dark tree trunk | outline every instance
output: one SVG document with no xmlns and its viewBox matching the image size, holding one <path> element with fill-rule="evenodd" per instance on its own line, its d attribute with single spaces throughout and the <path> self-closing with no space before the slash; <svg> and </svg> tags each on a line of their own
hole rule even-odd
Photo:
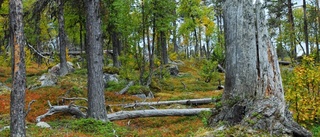
<svg viewBox="0 0 320 137">
<path fill-rule="evenodd" d="M 113 62 L 113 66 L 117 68 L 119 68 L 120 67 L 119 54 L 120 51 L 119 50 L 120 45 L 121 45 L 119 37 L 119 33 L 115 32 L 114 27 L 112 27 L 111 30 L 112 31 L 111 34 L 112 40 L 113 52 L 112 56 Z"/>
<path fill-rule="evenodd" d="M 12 59 L 12 77 L 13 81 L 12 86 L 13 88 L 11 92 L 10 113 L 10 137 L 22 137 L 26 136 L 25 123 L 25 116 L 24 112 L 25 102 L 26 75 L 25 61 L 24 59 L 25 55 L 24 46 L 25 46 L 23 26 L 23 9 L 21 0 L 10 0 L 10 12 L 9 16 L 10 20 L 10 45 L 13 46 L 12 53 L 13 58 Z"/>
<path fill-rule="evenodd" d="M 294 23 L 294 19 L 292 9 L 292 1 L 290 0 L 288 0 L 288 4 L 287 2 L 288 8 L 288 18 L 290 25 L 290 45 L 291 43 L 290 47 L 292 48 L 291 50 L 292 58 L 295 59 L 296 59 L 297 53 L 295 52 L 297 52 L 295 40 L 295 34 Z"/>
<path fill-rule="evenodd" d="M 60 66 L 59 75 L 62 76 L 66 75 L 68 72 L 67 64 L 66 53 L 66 38 L 65 29 L 64 24 L 65 26 L 64 15 L 64 5 L 65 1 L 63 0 L 58 0 L 59 9 L 58 12 L 59 31 L 59 36 L 60 54 Z"/>
<path fill-rule="evenodd" d="M 306 4 L 306 0 L 303 0 L 303 5 L 304 19 L 304 29 L 305 39 L 306 51 L 307 57 L 309 54 L 309 42 L 308 37 L 309 39 L 308 34 L 308 28 L 307 17 Z"/>
<path fill-rule="evenodd" d="M 90 117 L 98 120 L 107 121 L 107 114 L 106 109 L 104 92 L 103 73 L 102 69 L 103 67 L 103 62 L 102 39 L 101 22 L 100 15 L 100 0 L 86 0 L 86 36 L 87 56 L 88 66 L 87 64 L 88 72 L 88 109 L 87 113 L 88 117 Z"/>
<path fill-rule="evenodd" d="M 165 35 L 164 31 L 160 31 L 160 37 L 161 45 L 161 49 L 162 55 L 161 53 L 162 60 L 162 64 L 168 64 L 168 57 L 167 48 L 166 39 L 166 35 Z"/>
<path fill-rule="evenodd" d="M 199 55 L 199 45 L 197 33 L 196 29 L 194 27 L 194 31 L 195 45 L 195 55 L 193 56 L 198 57 Z"/>
<path fill-rule="evenodd" d="M 223 7 L 224 12 L 226 47 L 226 79 L 225 90 L 222 99 L 223 106 L 219 112 L 212 116 L 210 123 L 213 126 L 217 126 L 219 121 L 224 121 L 230 125 L 241 124 L 256 129 L 267 130 L 272 134 L 276 135 L 287 134 L 294 136 L 311 136 L 311 134 L 305 129 L 292 120 L 292 116 L 286 106 L 277 56 L 274 47 L 272 46 L 269 38 L 265 20 L 264 9 L 261 9 L 261 2 L 253 6 L 252 1 L 243 0 L 243 1 L 226 0 L 224 8 Z"/>
</svg>

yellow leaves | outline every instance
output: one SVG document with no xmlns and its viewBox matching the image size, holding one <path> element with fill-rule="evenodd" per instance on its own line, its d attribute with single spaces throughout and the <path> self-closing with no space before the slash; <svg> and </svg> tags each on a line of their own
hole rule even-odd
<svg viewBox="0 0 320 137">
<path fill-rule="evenodd" d="M 299 120 L 300 124 L 310 124 L 312 125 L 315 121 L 316 123 L 315 119 L 318 115 L 319 118 L 320 110 L 316 107 L 320 105 L 320 67 L 315 65 L 314 62 L 313 64 L 314 59 L 310 57 L 304 57 L 301 65 L 294 68 L 294 69 L 291 76 L 286 76 L 283 78 L 288 79 L 286 84 L 285 82 L 286 91 L 285 96 L 286 94 L 286 100 L 291 103 L 290 104 L 290 110 L 295 111 L 294 118 L 295 118 Z"/>
</svg>

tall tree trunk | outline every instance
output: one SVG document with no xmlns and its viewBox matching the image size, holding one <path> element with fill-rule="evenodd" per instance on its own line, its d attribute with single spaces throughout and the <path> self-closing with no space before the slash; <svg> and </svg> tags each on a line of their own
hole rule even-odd
<svg viewBox="0 0 320 137">
<path fill-rule="evenodd" d="M 10 12 L 9 16 L 10 20 L 10 45 L 13 46 L 12 53 L 13 58 L 12 59 L 12 77 L 13 81 L 12 86 L 13 88 L 11 92 L 10 111 L 10 137 L 26 137 L 25 122 L 25 116 L 24 112 L 25 102 L 26 75 L 25 60 L 25 53 L 24 48 L 25 44 L 23 26 L 23 6 L 21 0 L 10 0 Z"/>
<path fill-rule="evenodd" d="M 164 31 L 160 31 L 160 36 L 161 46 L 161 50 L 162 54 L 161 55 L 162 59 L 162 63 L 163 65 L 168 64 L 168 56 L 167 47 L 166 40 L 166 36 Z"/>
<path fill-rule="evenodd" d="M 86 36 L 87 56 L 88 66 L 87 64 L 88 72 L 88 108 L 87 115 L 92 118 L 104 121 L 108 121 L 106 109 L 104 92 L 103 73 L 102 69 L 103 67 L 103 61 L 102 38 L 101 23 L 100 14 L 100 0 L 86 0 Z"/>
<path fill-rule="evenodd" d="M 112 27 L 111 30 L 112 31 L 111 34 L 112 40 L 113 54 L 112 53 L 113 65 L 114 67 L 118 68 L 120 67 L 119 54 L 120 41 L 119 38 L 119 33 L 115 32 L 114 27 Z"/>
<path fill-rule="evenodd" d="M 306 51 L 307 57 L 309 54 L 309 42 L 308 37 L 309 39 L 308 34 L 308 30 L 307 17 L 306 4 L 306 0 L 303 0 L 303 5 L 304 19 L 304 29 L 305 39 Z"/>
<path fill-rule="evenodd" d="M 198 37 L 197 32 L 195 27 L 194 29 L 193 33 L 194 31 L 195 45 L 195 55 L 193 56 L 198 57 L 199 55 L 199 48 Z"/>
<path fill-rule="evenodd" d="M 64 15 L 64 5 L 65 1 L 63 0 L 58 0 L 59 9 L 58 12 L 59 31 L 59 35 L 60 53 L 60 68 L 59 75 L 62 76 L 66 75 L 68 72 L 67 64 L 66 53 L 66 38 L 65 29 L 64 24 L 65 26 Z"/>
<path fill-rule="evenodd" d="M 267 130 L 272 134 L 278 135 L 285 134 L 289 134 L 295 136 L 311 136 L 311 134 L 306 130 L 293 121 L 292 116 L 286 106 L 277 56 L 269 38 L 265 20 L 264 9 L 261 9 L 261 2 L 253 6 L 252 1 L 242 0 L 243 1 L 226 0 L 224 8 L 223 7 L 224 12 L 226 47 L 226 79 L 225 90 L 222 97 L 222 102 L 223 106 L 220 112 L 212 116 L 210 123 L 213 126 L 217 126 L 219 121 L 224 121 L 228 124 L 232 125 L 239 124 L 258 129 Z"/>
<path fill-rule="evenodd" d="M 290 35 L 289 34 L 290 38 L 290 43 L 292 58 L 295 59 L 296 59 L 297 54 L 297 50 L 296 46 L 295 37 L 294 20 L 292 6 L 292 1 L 290 0 L 288 0 L 288 4 L 287 2 L 288 8 L 288 18 L 290 25 L 290 31 L 289 29 Z"/>
</svg>

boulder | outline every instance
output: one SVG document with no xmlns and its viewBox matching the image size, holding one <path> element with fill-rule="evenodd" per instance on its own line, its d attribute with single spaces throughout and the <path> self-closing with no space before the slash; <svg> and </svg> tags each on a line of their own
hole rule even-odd
<svg viewBox="0 0 320 137">
<path fill-rule="evenodd" d="M 56 85 L 58 80 L 57 75 L 50 73 L 46 73 L 42 75 L 39 79 L 39 80 L 41 83 L 41 87 L 48 86 L 52 86 Z"/>
<path fill-rule="evenodd" d="M 51 127 L 48 123 L 44 122 L 39 122 L 35 125 L 42 128 L 51 128 Z"/>
<path fill-rule="evenodd" d="M 58 63 L 58 64 L 49 69 L 48 72 L 49 73 L 59 76 L 60 67 L 60 63 Z M 69 62 L 67 62 L 68 73 L 69 72 L 73 72 L 74 71 L 74 67 L 73 63 Z"/>
<path fill-rule="evenodd" d="M 105 83 L 106 87 L 107 85 L 110 81 L 112 81 L 118 83 L 119 82 L 118 75 L 116 74 L 112 74 L 104 73 L 103 75 L 103 79 Z"/>
<path fill-rule="evenodd" d="M 4 84 L 0 82 L 0 94 L 6 93 L 10 93 L 11 92 L 11 88 L 10 88 Z"/>
<path fill-rule="evenodd" d="M 167 66 L 167 68 L 171 76 L 178 76 L 179 72 L 179 70 L 178 65 L 171 64 Z"/>
</svg>

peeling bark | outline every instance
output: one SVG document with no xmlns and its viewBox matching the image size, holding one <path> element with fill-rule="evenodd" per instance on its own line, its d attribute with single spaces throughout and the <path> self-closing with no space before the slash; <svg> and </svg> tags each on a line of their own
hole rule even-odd
<svg viewBox="0 0 320 137">
<path fill-rule="evenodd" d="M 279 66 L 275 49 L 272 45 L 269 38 L 265 20 L 264 9 L 260 8 L 262 3 L 258 2 L 254 5 L 251 1 L 244 1 L 225 0 L 224 11 L 226 47 L 226 87 L 222 98 L 223 106 L 218 114 L 212 116 L 211 120 L 209 121 L 211 126 L 216 126 L 219 121 L 224 121 L 231 125 L 239 124 L 248 125 L 255 129 L 260 129 L 269 131 L 273 135 L 289 134 L 290 135 L 311 136 L 311 134 L 305 129 L 294 122 L 290 113 L 286 107 Z"/>
</svg>

